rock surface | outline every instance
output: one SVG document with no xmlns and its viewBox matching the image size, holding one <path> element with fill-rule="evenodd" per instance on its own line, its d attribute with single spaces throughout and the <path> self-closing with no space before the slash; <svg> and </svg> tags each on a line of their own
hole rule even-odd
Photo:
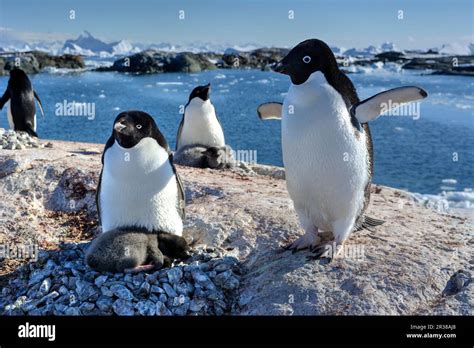
<svg viewBox="0 0 474 348">
<path fill-rule="evenodd" d="M 146 274 L 98 273 L 83 264 L 84 252 L 90 243 L 61 244 L 59 251 L 41 251 L 36 262 L 20 266 L 3 289 L 0 299 L 0 315 L 109 315 L 113 314 L 125 316 L 136 315 L 220 315 L 232 311 L 233 299 L 232 294 L 239 286 L 240 273 L 237 259 L 233 257 L 222 257 L 222 253 L 216 250 L 198 250 L 191 259 L 184 264 Z"/>
<path fill-rule="evenodd" d="M 33 148 L 44 147 L 46 144 L 40 144 L 37 138 L 31 136 L 25 132 L 16 132 L 12 130 L 6 130 L 0 127 L 0 149 L 19 150 L 27 148 Z"/>
<path fill-rule="evenodd" d="M 83 249 L 98 231 L 94 197 L 103 145 L 52 141 L 52 147 L 17 150 L 0 150 L 0 224 L 0 246 L 18 250 L 30 246 L 39 248 L 39 257 L 36 262 L 19 257 L 10 251 L 0 262 L 0 311 L 9 314 L 52 314 L 85 315 L 90 314 L 149 315 L 222 314 L 297 315 L 342 314 L 347 315 L 380 314 L 473 315 L 472 254 L 472 218 L 459 213 L 435 211 L 415 202 L 409 193 L 382 186 L 374 187 L 369 215 L 387 222 L 374 230 L 353 233 L 346 243 L 343 256 L 331 262 L 308 260 L 310 252 L 304 251 L 293 254 L 280 248 L 302 234 L 283 181 L 284 171 L 280 168 L 256 165 L 240 167 L 232 171 L 223 171 L 178 167 L 186 188 L 187 212 L 185 236 L 192 239 L 199 253 L 187 263 L 146 275 L 99 274 L 85 267 L 82 260 Z M 145 282 L 140 277 L 155 279 Z M 217 289 L 208 294 L 205 289 Z M 222 260 L 236 261 L 228 264 Z"/>
<path fill-rule="evenodd" d="M 139 74 L 171 72 L 183 72 L 194 73 L 206 70 L 216 69 L 215 65 L 209 61 L 205 54 L 197 54 L 189 52 L 175 53 L 166 52 L 149 49 L 130 56 L 121 58 L 115 61 L 111 67 L 102 67 L 97 69 L 97 71 L 107 71 L 130 72 Z"/>
<path fill-rule="evenodd" d="M 249 51 L 228 50 L 224 53 L 206 52 L 197 53 L 187 52 L 171 52 L 149 49 L 124 57 L 118 58 L 111 66 L 99 67 L 94 71 L 112 71 L 142 74 L 176 72 L 184 72 L 193 73 L 220 68 L 225 69 L 251 69 L 270 70 L 272 65 L 279 61 L 289 52 L 288 48 L 261 48 Z M 440 55 L 435 52 L 406 52 L 388 51 L 369 57 L 362 56 L 348 57 L 336 55 L 340 68 L 347 73 L 361 72 L 368 68 L 380 68 L 386 66 L 391 69 L 429 70 L 431 74 L 472 76 L 474 72 L 474 56 L 454 56 Z M 85 64 L 82 56 L 66 54 L 55 56 L 39 51 L 30 51 L 28 52 L 4 53 L 0 54 L 0 75 L 7 75 L 12 68 L 19 65 L 28 75 L 44 71 L 50 68 L 85 69 Z"/>
<path fill-rule="evenodd" d="M 45 52 L 37 51 L 31 51 L 29 52 L 22 52 L 0 55 L 0 75 L 9 75 L 9 71 L 16 67 L 20 68 L 28 74 L 33 74 L 41 72 L 46 68 L 55 68 L 78 69 L 82 69 L 86 67 L 82 56 L 66 54 L 58 56 L 51 55 Z"/>
<path fill-rule="evenodd" d="M 107 71 L 130 72 L 139 74 L 148 73 L 183 72 L 190 72 L 192 73 L 219 68 L 224 68 L 265 69 L 276 62 L 282 59 L 288 51 L 288 49 L 274 48 L 262 48 L 247 52 L 241 52 L 237 51 L 229 53 L 221 54 L 210 52 L 199 53 L 183 52 L 177 53 L 161 51 L 150 49 L 116 60 L 111 67 L 102 67 L 97 69 L 97 71 Z"/>
<path fill-rule="evenodd" d="M 228 69 L 252 69 L 269 70 L 271 66 L 285 57 L 289 50 L 285 48 L 261 48 L 250 51 L 243 51 L 231 50 L 222 54 L 212 52 L 194 53 L 187 52 L 175 53 L 161 51 L 150 49 L 116 60 L 111 67 L 101 67 L 96 71 L 107 71 L 130 72 L 139 74 L 148 73 L 187 72 L 197 72 L 219 68 Z M 400 69 L 432 70 L 434 74 L 454 74 L 471 76 L 473 72 L 474 56 L 442 56 L 434 54 L 429 55 L 418 53 L 417 55 L 394 51 L 383 52 L 370 58 L 364 57 L 351 57 L 337 56 L 338 63 L 341 69 L 349 73 L 358 71 L 357 67 L 382 67 L 387 63 L 392 66 L 396 64 Z"/>
<path fill-rule="evenodd" d="M 457 57 L 451 56 L 445 56 L 447 57 L 414 58 L 402 66 L 405 69 L 411 69 L 424 70 L 428 69 L 433 70 L 433 74 L 442 75 L 457 75 L 474 76 L 474 56 L 461 56 Z"/>
</svg>

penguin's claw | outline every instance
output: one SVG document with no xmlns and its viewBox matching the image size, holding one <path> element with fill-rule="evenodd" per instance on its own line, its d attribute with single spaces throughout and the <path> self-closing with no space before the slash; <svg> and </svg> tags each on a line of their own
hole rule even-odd
<svg viewBox="0 0 474 348">
<path fill-rule="evenodd" d="M 312 249 L 316 248 L 321 245 L 320 244 L 320 240 L 316 234 L 312 233 L 306 233 L 306 234 L 300 237 L 293 242 L 283 247 L 286 250 L 292 250 L 292 254 L 302 250 L 307 249 Z"/>
<path fill-rule="evenodd" d="M 309 250 L 315 254 L 306 258 L 309 260 L 327 259 L 328 263 L 332 261 L 334 256 L 333 253 L 332 246 L 328 244 L 324 245 L 318 247 L 312 248 Z"/>
</svg>

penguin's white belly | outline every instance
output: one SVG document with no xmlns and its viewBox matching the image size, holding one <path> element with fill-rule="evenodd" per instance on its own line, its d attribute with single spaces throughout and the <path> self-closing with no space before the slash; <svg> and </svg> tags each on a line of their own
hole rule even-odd
<svg viewBox="0 0 474 348">
<path fill-rule="evenodd" d="M 130 149 L 123 149 L 116 143 L 106 151 L 101 185 L 100 200 L 102 231 L 106 232 L 115 228 L 131 226 L 142 227 L 148 230 L 164 231 L 178 235 L 182 235 L 183 224 L 178 209 L 179 204 L 177 183 L 175 175 L 169 162 L 167 152 L 159 146 L 155 140 L 150 138 L 144 138 L 134 147 Z"/>
<path fill-rule="evenodd" d="M 189 145 L 198 144 L 209 147 L 220 147 L 225 145 L 224 133 L 220 124 L 218 121 L 214 111 L 212 110 L 205 112 L 196 107 L 187 107 L 180 139 L 179 143 L 179 147 Z"/>
<path fill-rule="evenodd" d="M 10 129 L 14 129 L 13 114 L 12 116 L 11 105 L 9 102 L 8 107 L 7 116 Z"/>
<path fill-rule="evenodd" d="M 310 90 L 294 91 L 290 90 L 283 106 L 282 135 L 282 146 L 288 191 L 294 203 L 295 209 L 299 215 L 304 214 L 304 218 L 320 229 L 327 231 L 333 231 L 335 223 L 343 221 L 347 224 L 351 224 L 357 218 L 361 211 L 364 203 L 364 191 L 368 178 L 366 138 L 364 133 L 360 133 L 356 136 L 346 107 L 340 95 L 330 85 L 326 84 Z M 300 92 L 310 95 L 312 99 L 298 100 Z M 289 105 L 294 105 L 294 114 L 288 114 Z"/>
</svg>

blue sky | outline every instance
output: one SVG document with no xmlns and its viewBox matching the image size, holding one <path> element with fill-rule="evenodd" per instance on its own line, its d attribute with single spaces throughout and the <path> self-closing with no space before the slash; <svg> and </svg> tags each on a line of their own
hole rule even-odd
<svg viewBox="0 0 474 348">
<path fill-rule="evenodd" d="M 438 46 L 444 43 L 458 42 L 464 43 L 473 41 L 473 1 L 469 0 L 311 0 L 177 0 L 170 1 L 128 0 L 0 0 L 0 27 L 12 29 L 11 33 L 22 33 L 23 37 L 66 38 L 75 37 L 85 29 L 97 37 L 107 40 L 127 39 L 134 42 L 152 43 L 165 42 L 184 44 L 196 41 L 223 43 L 255 43 L 264 45 L 291 46 L 307 38 L 314 37 L 322 39 L 332 45 L 347 47 L 359 47 L 391 41 L 401 48 L 425 48 Z M 76 10 L 76 20 L 70 20 L 68 16 L 71 9 Z M 179 10 L 185 10 L 185 20 L 178 20 Z M 292 9 L 296 17 L 292 20 L 288 20 L 288 13 Z M 397 19 L 399 9 L 403 11 L 404 20 Z"/>
</svg>

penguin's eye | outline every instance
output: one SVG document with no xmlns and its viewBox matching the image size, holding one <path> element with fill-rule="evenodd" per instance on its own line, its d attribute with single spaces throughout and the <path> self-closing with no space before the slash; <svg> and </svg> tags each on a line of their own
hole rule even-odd
<svg viewBox="0 0 474 348">
<path fill-rule="evenodd" d="M 137 129 L 141 129 L 142 127 L 142 125 L 138 124 L 136 126 Z"/>
<path fill-rule="evenodd" d="M 309 56 L 304 56 L 303 59 L 302 59 L 305 64 L 307 64 L 311 62 L 311 57 Z"/>
</svg>

